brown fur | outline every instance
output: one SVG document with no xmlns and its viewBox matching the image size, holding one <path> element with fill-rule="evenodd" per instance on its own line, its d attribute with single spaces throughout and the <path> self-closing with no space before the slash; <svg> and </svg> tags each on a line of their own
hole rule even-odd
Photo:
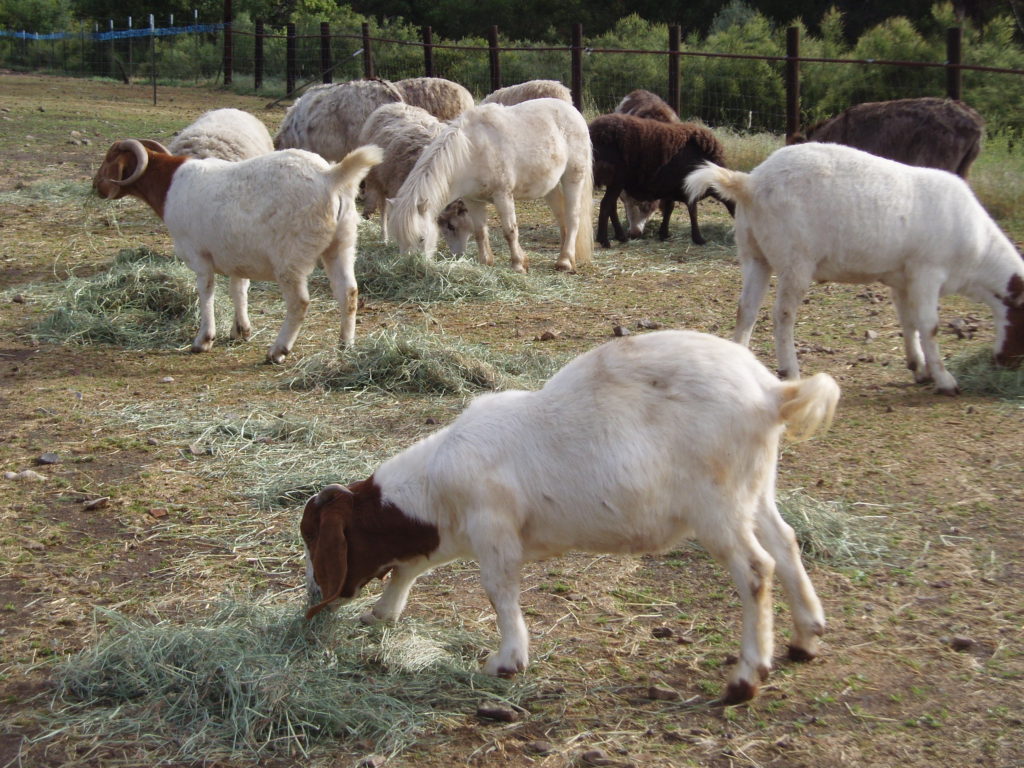
<svg viewBox="0 0 1024 768">
<path fill-rule="evenodd" d="M 1000 365 L 1011 368 L 1019 368 L 1024 362 L 1024 281 L 1017 275 L 1013 275 L 1007 285 L 1007 296 L 1002 300 L 1007 309 L 1005 336 L 1002 347 L 996 354 L 996 362 Z"/>
<path fill-rule="evenodd" d="M 971 165 L 980 152 L 984 120 L 974 109 L 961 101 L 934 97 L 927 97 L 877 102 L 867 102 L 850 107 L 834 117 L 815 124 L 804 133 L 791 136 L 790 143 L 809 141 L 844 144 L 887 158 L 911 165 L 946 170 L 966 178 Z"/>
<path fill-rule="evenodd" d="M 149 204 L 162 220 L 166 198 L 174 174 L 180 165 L 189 159 L 184 156 L 169 155 L 162 146 L 149 140 L 140 140 L 146 148 L 149 159 L 146 170 L 140 178 L 130 185 L 124 186 L 112 184 L 110 180 L 120 180 L 129 177 L 136 169 L 137 161 L 133 151 L 125 148 L 122 142 L 115 142 L 108 151 L 93 179 L 94 190 L 101 196 L 110 199 L 119 199 L 130 194 L 135 195 Z"/>
<path fill-rule="evenodd" d="M 337 598 L 353 598 L 363 586 L 374 577 L 382 578 L 395 562 L 428 555 L 437 549 L 440 542 L 437 527 L 410 518 L 396 506 L 382 501 L 380 490 L 372 477 L 352 484 L 348 488 L 338 485 L 328 486 L 307 502 L 299 528 L 313 564 L 314 577 L 321 589 L 322 601 L 307 611 L 307 619 L 312 618 Z"/>
<path fill-rule="evenodd" d="M 668 103 L 652 92 L 642 89 L 636 89 L 625 96 L 616 109 L 615 112 L 668 123 L 677 123 L 681 120 Z"/>
</svg>

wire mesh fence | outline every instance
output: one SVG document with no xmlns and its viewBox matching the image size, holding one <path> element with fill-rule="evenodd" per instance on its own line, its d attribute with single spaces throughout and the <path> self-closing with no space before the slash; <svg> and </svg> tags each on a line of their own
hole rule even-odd
<svg viewBox="0 0 1024 768">
<path fill-rule="evenodd" d="M 950 95 L 951 72 L 962 78 L 969 102 L 972 93 L 1024 106 L 1024 71 L 965 65 L 948 57 L 942 62 L 893 62 L 869 60 L 802 59 L 780 41 L 773 55 L 745 55 L 734 52 L 656 49 L 632 50 L 566 45 L 498 44 L 496 27 L 490 40 L 434 43 L 428 29 L 405 38 L 370 35 L 368 25 L 342 30 L 308 20 L 276 29 L 243 18 L 232 23 L 115 29 L 81 24 L 74 30 L 43 35 L 0 31 L 0 67 L 77 76 L 219 86 L 277 97 L 297 97 L 307 85 L 375 76 L 391 80 L 428 75 L 457 80 L 480 98 L 495 87 L 539 78 L 579 84 L 577 104 L 590 115 L 613 110 L 626 92 L 640 87 L 665 96 L 684 119 L 699 119 L 712 126 L 779 133 L 789 130 L 796 121 L 786 104 L 796 105 L 804 125 L 853 104 L 883 98 Z M 799 85 L 787 80 L 786 61 L 799 61 Z M 673 66 L 679 91 L 672 94 Z"/>
</svg>

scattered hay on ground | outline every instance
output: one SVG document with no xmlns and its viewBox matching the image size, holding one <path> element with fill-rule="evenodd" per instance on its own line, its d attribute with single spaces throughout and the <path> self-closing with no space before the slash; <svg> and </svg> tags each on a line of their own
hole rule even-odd
<svg viewBox="0 0 1024 768">
<path fill-rule="evenodd" d="M 194 273 L 183 263 L 146 247 L 120 250 L 107 271 L 84 278 L 73 277 L 58 285 L 41 287 L 37 298 L 43 306 L 52 307 L 52 313 L 32 330 L 33 338 L 54 343 L 109 344 L 131 349 L 179 348 L 189 343 L 194 335 L 199 313 Z M 229 301 L 218 300 L 218 324 L 228 325 L 232 316 Z"/>
<path fill-rule="evenodd" d="M 959 386 L 964 393 L 975 395 L 996 396 L 1009 399 L 1024 399 L 1024 368 L 1012 369 L 996 366 L 990 349 L 984 348 L 971 353 L 967 353 L 954 357 L 947 366 L 956 378 Z"/>
<path fill-rule="evenodd" d="M 497 353 L 483 346 L 468 344 L 453 338 L 429 334 L 407 327 L 399 331 L 385 329 L 360 338 L 342 354 L 323 352 L 304 358 L 295 366 L 294 373 L 285 384 L 292 390 L 343 390 L 376 389 L 391 392 L 464 395 L 479 391 L 513 388 L 534 388 L 553 374 L 564 361 L 532 350 L 512 355 Z"/>
<path fill-rule="evenodd" d="M 778 494 L 777 504 L 781 515 L 793 528 L 803 553 L 809 559 L 837 566 L 862 566 L 879 562 L 888 550 L 884 515 L 856 515 L 850 503 L 842 501 L 820 501 L 798 489 Z"/>
<path fill-rule="evenodd" d="M 428 258 L 421 253 L 399 255 L 394 245 L 386 246 L 380 242 L 379 226 L 364 221 L 360 226 L 358 253 L 355 268 L 361 294 L 375 299 L 426 304 L 435 302 L 456 303 L 463 301 L 499 301 L 505 303 L 520 302 L 526 299 L 568 301 L 576 289 L 573 276 L 560 273 L 547 273 L 542 268 L 527 275 L 514 272 L 503 266 L 486 266 L 465 257 Z"/>
<path fill-rule="evenodd" d="M 380 754 L 396 755 L 427 734 L 458 726 L 474 713 L 480 700 L 493 699 L 514 706 L 536 692 L 529 681 L 508 682 L 477 673 L 479 638 L 460 628 L 446 628 L 408 619 L 393 627 L 366 627 L 355 618 L 368 602 L 359 601 L 307 622 L 294 605 L 225 604 L 215 615 L 183 624 L 130 618 L 108 610 L 99 614 L 110 626 L 96 644 L 62 663 L 56 670 L 57 699 L 43 740 L 71 731 L 100 738 L 109 745 L 143 745 L 177 761 L 209 763 L 218 759 L 247 759 L 286 754 L 308 757 L 317 742 L 331 737 Z"/>
</svg>

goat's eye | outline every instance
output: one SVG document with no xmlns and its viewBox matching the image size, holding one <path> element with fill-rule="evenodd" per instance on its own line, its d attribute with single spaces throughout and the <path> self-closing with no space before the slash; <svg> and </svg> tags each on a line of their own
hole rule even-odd
<svg viewBox="0 0 1024 768">
<path fill-rule="evenodd" d="M 446 224 L 447 228 L 450 232 L 454 232 L 456 231 L 455 227 L 451 224 Z"/>
</svg>

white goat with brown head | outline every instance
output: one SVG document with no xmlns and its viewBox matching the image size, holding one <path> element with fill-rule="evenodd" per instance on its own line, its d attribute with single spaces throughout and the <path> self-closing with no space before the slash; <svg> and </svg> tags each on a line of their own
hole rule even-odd
<svg viewBox="0 0 1024 768">
<path fill-rule="evenodd" d="M 636 553 L 665 551 L 686 537 L 695 536 L 715 558 L 728 567 L 743 604 L 742 650 L 724 697 L 729 704 L 751 698 L 770 669 L 773 655 L 771 582 L 777 569 L 790 603 L 794 627 L 789 656 L 797 661 L 815 657 L 825 624 L 822 607 L 803 568 L 795 536 L 775 507 L 775 481 L 779 441 L 786 427 L 794 439 L 805 439 L 831 419 L 839 396 L 838 385 L 825 373 L 800 382 L 780 382 L 745 348 L 714 336 L 686 331 L 665 331 L 611 341 L 575 359 L 536 392 L 510 391 L 480 396 L 451 424 L 383 463 L 369 479 L 346 486 L 329 485 L 307 503 L 301 521 L 311 599 L 310 618 L 334 601 L 352 599 L 370 579 L 391 573 L 383 594 L 363 620 L 396 620 L 404 608 L 414 579 L 431 568 L 461 557 L 478 560 L 483 586 L 496 611 L 502 645 L 483 666 L 489 674 L 508 675 L 524 669 L 528 662 L 528 634 L 520 606 L 520 566 L 567 552 Z"/>
<path fill-rule="evenodd" d="M 360 182 L 370 168 L 381 161 L 381 152 L 377 146 L 363 146 L 334 166 L 311 152 L 289 149 L 238 162 L 172 155 L 156 141 L 120 140 L 109 149 L 93 181 L 99 195 L 114 200 L 131 194 L 142 199 L 163 219 L 174 242 L 176 253 L 196 273 L 201 315 L 200 329 L 192 344 L 193 353 L 210 350 L 215 336 L 214 287 L 216 274 L 228 275 L 235 316 L 231 337 L 247 339 L 252 331 L 247 311 L 247 293 L 250 280 L 274 280 L 280 285 L 287 307 L 285 320 L 266 357 L 277 364 L 290 352 L 309 303 L 307 280 L 318 261 L 322 262 L 342 312 L 341 344 L 353 341 L 358 292 L 354 273 L 357 215 L 353 201 Z"/>
</svg>

